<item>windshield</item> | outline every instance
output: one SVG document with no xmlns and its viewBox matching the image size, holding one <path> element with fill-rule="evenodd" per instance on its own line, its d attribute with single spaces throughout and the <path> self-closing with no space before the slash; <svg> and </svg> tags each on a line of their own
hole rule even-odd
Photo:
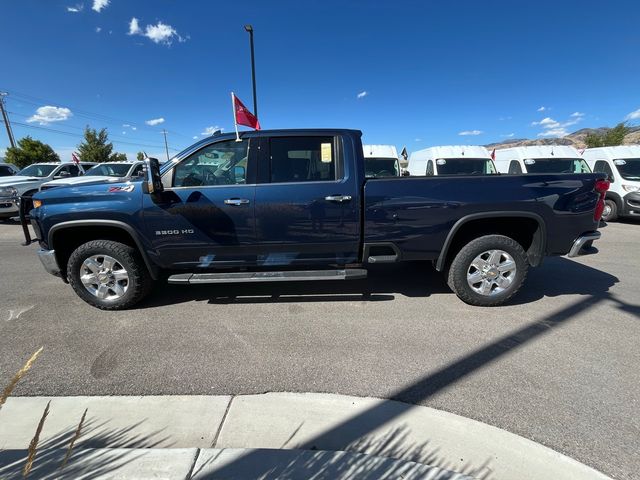
<svg viewBox="0 0 640 480">
<path fill-rule="evenodd" d="M 33 164 L 26 167 L 19 172 L 18 175 L 26 176 L 41 177 L 48 177 L 59 165 L 51 165 Z"/>
<path fill-rule="evenodd" d="M 14 173 L 14 169 L 13 171 L 11 167 L 4 165 L 0 165 L 0 176 L 12 176 Z"/>
<path fill-rule="evenodd" d="M 117 164 L 103 164 L 97 165 L 89 169 L 84 175 L 91 176 L 97 176 L 95 175 L 103 176 L 122 177 L 127 175 L 127 173 L 131 167 L 131 164 L 126 164 L 121 163 Z"/>
<path fill-rule="evenodd" d="M 476 175 L 495 174 L 496 172 L 493 162 L 489 159 L 457 158 L 453 159 L 440 159 L 436 160 L 437 172 L 438 175 Z"/>
<path fill-rule="evenodd" d="M 592 173 L 586 162 L 580 158 L 542 158 L 540 159 L 534 159 L 533 162 L 529 159 L 524 161 L 528 173 Z"/>
<path fill-rule="evenodd" d="M 394 158 L 365 158 L 365 174 L 367 178 L 390 177 L 399 176 L 398 160 Z"/>
<path fill-rule="evenodd" d="M 629 158 L 627 159 L 615 160 L 614 163 L 618 171 L 623 179 L 628 180 L 636 181 L 640 181 L 640 158 Z"/>
</svg>

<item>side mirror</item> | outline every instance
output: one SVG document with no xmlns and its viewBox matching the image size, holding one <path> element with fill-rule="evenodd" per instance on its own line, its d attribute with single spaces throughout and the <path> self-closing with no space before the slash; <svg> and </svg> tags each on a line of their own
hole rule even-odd
<svg viewBox="0 0 640 480">
<path fill-rule="evenodd" d="M 143 192 L 151 194 L 160 192 L 164 190 L 163 186 L 160 171 L 159 161 L 157 159 L 148 157 L 145 161 L 145 169 L 144 173 L 145 177 L 145 181 L 143 185 Z"/>
<path fill-rule="evenodd" d="M 237 184 L 245 181 L 246 175 L 246 171 L 245 167 L 239 166 L 235 166 L 234 169 L 234 178 Z"/>
</svg>

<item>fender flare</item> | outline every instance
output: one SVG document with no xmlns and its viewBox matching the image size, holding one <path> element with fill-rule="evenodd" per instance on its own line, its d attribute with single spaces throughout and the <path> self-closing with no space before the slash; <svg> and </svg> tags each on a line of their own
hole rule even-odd
<svg viewBox="0 0 640 480">
<path fill-rule="evenodd" d="M 435 265 L 436 271 L 443 271 L 449 249 L 454 239 L 456 234 L 462 226 L 471 221 L 482 219 L 505 218 L 505 217 L 526 218 L 532 219 L 537 222 L 541 232 L 541 243 L 539 249 L 539 261 L 533 263 L 539 265 L 546 250 L 547 236 L 546 225 L 542 217 L 538 213 L 523 211 L 496 211 L 494 212 L 488 212 L 469 214 L 457 220 L 448 233 Z"/>
<path fill-rule="evenodd" d="M 47 243 L 51 249 L 53 245 L 53 237 L 56 232 L 76 227 L 99 226 L 106 226 L 122 230 L 129 234 L 135 243 L 151 276 L 155 281 L 159 276 L 159 269 L 151 261 L 136 230 L 129 225 L 121 221 L 115 220 L 102 220 L 94 219 L 92 220 L 75 220 L 58 223 L 52 226 L 48 232 Z"/>
</svg>

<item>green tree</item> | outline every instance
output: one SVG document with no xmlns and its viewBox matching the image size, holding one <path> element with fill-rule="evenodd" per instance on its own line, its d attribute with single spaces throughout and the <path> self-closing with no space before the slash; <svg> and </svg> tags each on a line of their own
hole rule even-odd
<svg viewBox="0 0 640 480">
<path fill-rule="evenodd" d="M 587 148 L 594 148 L 603 146 L 603 135 L 602 135 L 595 133 L 590 133 L 586 135 L 585 139 L 585 143 Z"/>
<path fill-rule="evenodd" d="M 14 164 L 21 169 L 31 164 L 41 162 L 60 162 L 60 158 L 49 145 L 27 136 L 19 140 L 17 147 L 9 147 L 6 152 L 6 156 L 5 161 Z"/>
<path fill-rule="evenodd" d="M 605 133 L 603 141 L 604 146 L 615 146 L 622 145 L 624 141 L 625 136 L 629 133 L 629 129 L 625 123 L 620 123 Z"/>
<path fill-rule="evenodd" d="M 80 160 L 84 162 L 99 162 L 99 163 L 111 161 L 112 157 L 113 146 L 112 142 L 108 142 L 108 136 L 105 127 L 98 131 L 87 126 L 84 132 L 84 141 L 78 145 L 78 151 Z"/>
<path fill-rule="evenodd" d="M 608 129 L 604 134 L 590 133 L 585 137 L 585 141 L 587 148 L 591 148 L 607 146 L 615 146 L 622 145 L 625 137 L 629 132 L 628 126 L 624 123 L 619 123 L 614 128 Z"/>
<path fill-rule="evenodd" d="M 110 161 L 121 161 L 126 162 L 127 160 L 127 155 L 124 153 L 113 153 L 110 158 Z"/>
<path fill-rule="evenodd" d="M 144 152 L 140 151 L 138 151 L 136 156 L 137 160 L 141 161 L 144 160 L 145 156 Z"/>
</svg>

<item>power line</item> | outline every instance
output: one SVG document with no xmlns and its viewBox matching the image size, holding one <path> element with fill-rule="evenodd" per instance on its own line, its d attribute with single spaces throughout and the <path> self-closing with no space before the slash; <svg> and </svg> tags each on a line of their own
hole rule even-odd
<svg viewBox="0 0 640 480">
<path fill-rule="evenodd" d="M 84 136 L 77 133 L 64 131 L 41 126 L 32 125 L 19 122 L 14 122 L 14 124 L 27 128 L 43 130 L 73 137 L 78 138 L 84 138 Z M 125 144 L 135 146 L 155 148 L 162 148 L 158 145 L 154 145 L 124 141 L 117 140 L 116 143 Z M 174 148 L 170 148 L 171 151 L 180 151 Z"/>
<path fill-rule="evenodd" d="M 122 139 L 126 141 L 130 140 L 135 141 L 139 138 L 134 136 L 124 137 L 120 135 L 109 133 L 109 138 L 118 139 Z M 76 125 L 72 125 L 65 123 L 63 126 L 66 128 L 71 128 L 83 131 L 85 130 L 85 127 L 81 127 Z M 6 113 L 11 113 L 12 115 L 16 115 L 25 118 L 29 118 L 31 116 L 15 112 L 9 111 Z M 162 148 L 163 144 L 159 143 L 154 147 L 158 148 Z M 144 142 L 147 140 L 141 140 Z M 25 124 L 20 124 L 23 125 Z"/>
<path fill-rule="evenodd" d="M 151 126 L 131 121 L 81 109 L 77 109 L 71 105 L 74 115 L 76 115 L 90 119 L 106 122 L 110 122 L 114 124 L 126 124 L 133 125 L 155 131 L 159 131 Z M 42 103 L 49 103 L 57 105 L 62 105 L 63 103 L 54 101 L 50 99 L 46 99 L 23 93 L 12 90 L 9 92 L 20 101 L 37 106 L 41 106 Z M 190 136 L 170 130 L 166 130 L 170 133 L 187 138 L 191 138 Z"/>
</svg>

